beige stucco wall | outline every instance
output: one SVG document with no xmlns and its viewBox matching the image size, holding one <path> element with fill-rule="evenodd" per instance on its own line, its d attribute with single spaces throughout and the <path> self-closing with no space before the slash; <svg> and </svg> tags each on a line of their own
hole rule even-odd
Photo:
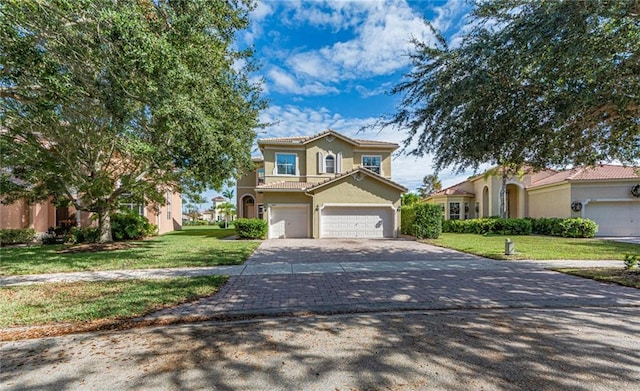
<svg viewBox="0 0 640 391">
<path fill-rule="evenodd" d="M 572 182 L 571 187 L 571 195 L 572 201 L 584 201 L 587 199 L 632 199 L 630 192 L 631 187 L 640 182 L 637 180 L 619 180 L 617 181 L 599 181 L 599 183 L 593 182 Z"/>
<path fill-rule="evenodd" d="M 328 142 L 326 138 L 323 137 L 306 145 L 307 149 L 306 156 L 307 161 L 306 163 L 307 171 L 306 173 L 308 182 L 318 182 L 334 176 L 336 174 L 320 174 L 318 170 L 318 152 L 322 152 L 325 158 L 329 152 L 333 154 L 337 157 L 338 153 L 342 153 L 342 172 L 343 172 L 353 169 L 354 164 L 353 151 L 353 145 L 335 137 L 332 142 Z"/>
<path fill-rule="evenodd" d="M 391 178 L 392 175 L 391 170 L 391 153 L 388 151 L 384 151 L 372 149 L 371 150 L 358 149 L 354 151 L 353 156 L 354 165 L 362 166 L 362 156 L 381 156 L 381 175 L 387 178 Z"/>
<path fill-rule="evenodd" d="M 8 205 L 0 204 L 0 229 L 20 229 L 29 227 L 29 217 L 28 212 L 24 208 L 24 202 L 20 200 Z"/>
<path fill-rule="evenodd" d="M 180 230 L 182 227 L 182 200 L 179 193 L 171 193 L 171 206 L 167 205 L 161 206 L 158 215 L 155 210 L 151 208 L 146 209 L 145 214 L 150 223 L 158 225 L 158 233 L 162 234 L 176 230 Z"/>
<path fill-rule="evenodd" d="M 264 158 L 265 178 L 265 183 L 271 183 L 283 181 L 319 182 L 333 176 L 333 174 L 320 174 L 318 168 L 318 152 L 322 152 L 325 158 L 329 152 L 335 155 L 342 154 L 341 167 L 343 173 L 362 165 L 362 156 L 381 156 L 381 175 L 388 178 L 392 177 L 392 151 L 388 148 L 378 148 L 374 147 L 362 148 L 356 147 L 352 144 L 336 137 L 330 143 L 325 136 L 304 145 L 263 145 L 261 150 Z M 274 175 L 275 163 L 275 157 L 277 153 L 296 153 L 298 160 L 298 176 Z M 238 186 L 250 186 L 251 179 L 242 177 Z"/>
<path fill-rule="evenodd" d="M 571 217 L 571 186 L 565 182 L 557 185 L 541 188 L 528 189 L 528 215 L 535 218 L 544 217 L 555 217 L 564 218 Z"/>
<path fill-rule="evenodd" d="M 305 181 L 304 176 L 307 169 L 307 160 L 305 146 L 297 145 L 293 146 L 283 145 L 278 145 L 276 146 L 265 146 L 262 150 L 264 159 L 265 175 L 265 183 L 267 184 L 282 181 Z M 275 157 L 277 153 L 297 154 L 297 172 L 300 174 L 295 176 L 287 175 L 280 175 L 274 174 L 275 164 Z"/>
<path fill-rule="evenodd" d="M 398 210 L 401 204 L 401 196 L 402 192 L 396 188 L 381 182 L 371 177 L 365 175 L 361 181 L 357 181 L 352 174 L 333 183 L 319 189 L 314 194 L 312 207 L 313 233 L 313 238 L 319 238 L 319 213 L 318 209 L 325 204 L 389 204 L 393 205 L 394 209 Z M 397 230 L 396 235 L 399 235 L 400 223 L 400 212 L 396 212 L 396 224 Z"/>
</svg>

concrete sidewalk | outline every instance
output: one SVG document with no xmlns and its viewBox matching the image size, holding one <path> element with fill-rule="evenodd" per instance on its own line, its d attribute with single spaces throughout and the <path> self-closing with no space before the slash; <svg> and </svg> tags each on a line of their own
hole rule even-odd
<svg viewBox="0 0 640 391">
<path fill-rule="evenodd" d="M 214 275 L 244 276 L 293 275 L 337 273 L 376 272 L 433 271 L 456 270 L 508 270 L 514 268 L 525 268 L 542 269 L 568 267 L 572 268 L 589 267 L 623 267 L 623 261 L 574 261 L 560 260 L 538 261 L 499 261 L 479 258 L 475 260 L 415 261 L 330 262 L 298 263 L 294 262 L 248 263 L 243 265 L 203 267 L 123 270 L 95 271 L 7 276 L 0 277 L 0 287 L 50 283 L 88 281 L 125 280 L 130 279 L 158 279 L 178 277 L 190 277 Z"/>
</svg>

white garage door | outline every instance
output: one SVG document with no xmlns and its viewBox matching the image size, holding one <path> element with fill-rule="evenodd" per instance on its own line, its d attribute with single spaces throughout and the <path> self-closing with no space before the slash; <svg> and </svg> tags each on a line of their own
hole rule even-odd
<svg viewBox="0 0 640 391">
<path fill-rule="evenodd" d="M 270 208 L 269 229 L 269 238 L 305 238 L 309 236 L 309 209 L 307 205 L 291 205 L 289 206 L 273 206 Z"/>
<path fill-rule="evenodd" d="M 593 202 L 585 205 L 585 217 L 593 220 L 599 225 L 598 236 L 640 236 L 640 202 Z"/>
<path fill-rule="evenodd" d="M 395 214 L 393 209 L 389 207 L 352 207 L 344 206 L 337 207 L 333 206 L 322 209 L 321 220 L 321 231 L 320 236 L 324 238 L 354 238 L 358 237 L 365 238 L 390 238 L 394 236 L 394 229 L 393 218 Z"/>
</svg>

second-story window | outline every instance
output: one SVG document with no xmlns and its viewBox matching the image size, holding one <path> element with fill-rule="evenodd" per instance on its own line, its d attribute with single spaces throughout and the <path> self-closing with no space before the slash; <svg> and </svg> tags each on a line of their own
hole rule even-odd
<svg viewBox="0 0 640 391">
<path fill-rule="evenodd" d="M 381 173 L 381 157 L 379 156 L 363 156 L 362 159 L 362 165 L 363 167 L 368 169 L 379 174 Z"/>
<path fill-rule="evenodd" d="M 265 183 L 265 172 L 264 168 L 259 168 L 256 172 L 257 181 L 257 185 L 261 185 Z"/>
<path fill-rule="evenodd" d="M 277 175 L 296 175 L 296 154 L 276 154 L 276 171 Z"/>
<path fill-rule="evenodd" d="M 335 160 L 334 156 L 330 155 L 325 158 L 325 173 L 334 174 L 335 172 Z"/>
</svg>

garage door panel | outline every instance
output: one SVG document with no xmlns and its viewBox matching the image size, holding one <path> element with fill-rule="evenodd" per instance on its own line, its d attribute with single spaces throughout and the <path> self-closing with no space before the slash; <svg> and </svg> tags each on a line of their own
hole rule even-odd
<svg viewBox="0 0 640 391">
<path fill-rule="evenodd" d="M 321 237 L 330 238 L 352 238 L 356 237 L 369 238 L 376 238 L 393 237 L 393 219 L 394 215 L 393 210 L 389 207 L 327 207 L 322 210 L 321 223 Z"/>
<path fill-rule="evenodd" d="M 595 221 L 599 225 L 598 236 L 640 236 L 640 202 L 593 202 L 585 205 L 585 217 Z"/>
<path fill-rule="evenodd" d="M 309 216 L 308 206 L 280 206 L 278 207 L 272 207 L 271 211 L 269 229 L 269 238 L 308 238 Z"/>
</svg>

